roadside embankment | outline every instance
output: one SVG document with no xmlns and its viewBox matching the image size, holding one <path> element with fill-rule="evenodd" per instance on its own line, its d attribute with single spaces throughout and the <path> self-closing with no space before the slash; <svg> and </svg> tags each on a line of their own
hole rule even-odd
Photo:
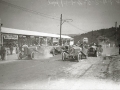
<svg viewBox="0 0 120 90">
<path fill-rule="evenodd" d="M 106 78 L 116 82 L 120 82 L 120 55 L 118 55 L 118 50 L 120 50 L 116 47 L 111 47 L 113 48 L 104 48 L 103 57 L 102 55 L 103 59 L 103 62 L 106 66 L 105 74 L 104 72 Z"/>
<path fill-rule="evenodd" d="M 101 78 L 113 80 L 111 81 L 115 80 L 113 81 L 120 81 L 120 55 L 118 55 L 118 48 L 116 47 L 112 47 L 110 48 L 103 48 L 104 52 L 103 50 L 103 55 L 101 56 L 102 60 L 101 64 L 100 62 L 98 68 L 99 68 L 98 71 L 100 72 L 98 76 L 100 76 L 100 73 L 102 75 Z"/>
<path fill-rule="evenodd" d="M 120 55 L 119 55 L 112 57 L 112 58 L 109 65 L 108 70 L 108 77 L 112 80 L 116 82 L 120 82 Z"/>
</svg>

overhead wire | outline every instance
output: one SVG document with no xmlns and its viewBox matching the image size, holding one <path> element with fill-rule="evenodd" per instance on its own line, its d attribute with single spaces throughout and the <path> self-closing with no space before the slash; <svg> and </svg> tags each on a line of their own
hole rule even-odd
<svg viewBox="0 0 120 90">
<path fill-rule="evenodd" d="M 75 28 L 84 32 L 88 32 L 88 31 L 81 29 L 78 27 L 74 25 L 69 22 L 67 22 L 67 23 Z"/>
<path fill-rule="evenodd" d="M 11 7 L 12 7 L 22 10 L 26 12 L 32 13 L 38 15 L 48 18 L 56 20 L 61 20 L 56 17 L 55 19 L 55 16 L 54 16 L 43 13 L 39 12 L 29 9 L 16 5 L 2 0 L 0 0 L 0 3 L 7 5 Z"/>
<path fill-rule="evenodd" d="M 0 3 L 7 5 L 11 7 L 16 8 L 22 10 L 26 12 L 32 13 L 38 15 L 48 18 L 56 20 L 61 20 L 57 18 L 59 17 L 57 17 L 43 13 L 39 12 L 29 9 L 16 5 L 2 0 L 0 0 Z M 76 28 L 77 29 L 82 31 L 85 32 L 85 31 L 88 32 L 88 31 L 81 29 L 74 25 L 69 22 L 67 22 L 68 24 Z"/>
</svg>

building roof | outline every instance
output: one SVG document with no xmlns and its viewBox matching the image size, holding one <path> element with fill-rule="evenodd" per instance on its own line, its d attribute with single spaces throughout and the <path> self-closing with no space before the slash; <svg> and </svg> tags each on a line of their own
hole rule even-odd
<svg viewBox="0 0 120 90">
<path fill-rule="evenodd" d="M 21 35 L 28 35 L 35 36 L 48 37 L 53 37 L 60 38 L 60 35 L 56 34 L 46 33 L 34 31 L 24 30 L 17 29 L 9 28 L 1 27 L 1 32 L 4 33 L 14 34 Z M 66 38 L 71 39 L 71 37 L 70 36 L 62 35 L 61 34 L 61 38 Z"/>
</svg>

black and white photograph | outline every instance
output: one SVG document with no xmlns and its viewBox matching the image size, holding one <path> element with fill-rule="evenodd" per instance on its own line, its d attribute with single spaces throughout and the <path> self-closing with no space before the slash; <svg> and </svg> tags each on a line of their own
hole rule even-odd
<svg viewBox="0 0 120 90">
<path fill-rule="evenodd" d="M 0 0 L 0 90 L 6 89 L 17 90 L 21 89 L 25 90 L 29 89 L 46 90 L 120 90 L 120 0 Z"/>
</svg>

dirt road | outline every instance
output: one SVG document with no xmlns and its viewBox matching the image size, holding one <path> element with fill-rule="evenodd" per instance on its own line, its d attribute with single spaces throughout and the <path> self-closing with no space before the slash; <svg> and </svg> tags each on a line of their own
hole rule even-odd
<svg viewBox="0 0 120 90">
<path fill-rule="evenodd" d="M 119 86 L 115 84 L 109 79 L 107 77 L 108 65 L 109 67 L 110 60 L 106 59 L 107 60 L 103 60 L 103 57 L 88 57 L 88 59 L 83 59 L 78 62 L 71 60 L 62 61 L 61 56 L 62 55 L 58 55 L 56 56 L 44 59 L 42 58 L 44 57 L 34 60 L 20 60 L 15 62 L 7 63 L 0 64 L 0 89 L 67 89 L 71 90 L 80 89 L 104 89 L 102 90 L 109 89 L 119 89 Z M 117 53 L 117 49 L 115 48 L 108 48 L 110 49 L 104 49 L 104 54 L 109 55 Z M 111 52 L 112 50 L 112 54 Z"/>
</svg>

